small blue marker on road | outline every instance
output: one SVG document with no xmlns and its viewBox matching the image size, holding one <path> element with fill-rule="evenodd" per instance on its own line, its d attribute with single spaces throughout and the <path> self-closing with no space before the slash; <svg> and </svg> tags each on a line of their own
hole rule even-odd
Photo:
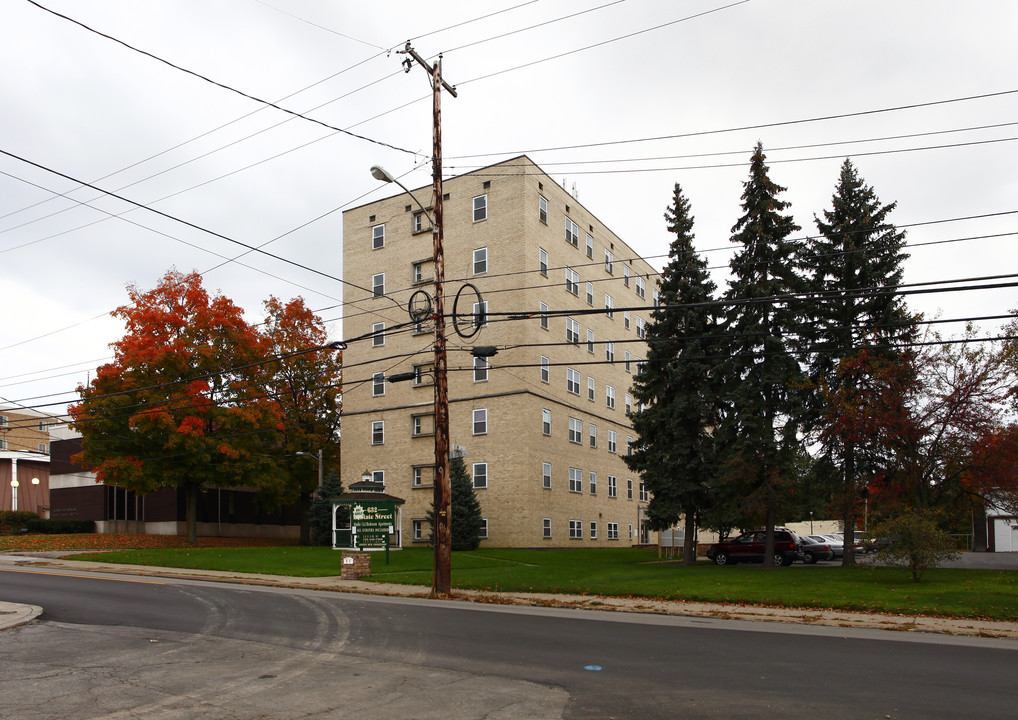
<svg viewBox="0 0 1018 720">
<path fill-rule="evenodd" d="M 589 665 L 584 667 L 584 669 L 588 671 L 601 671 L 602 667 L 598 665 Z"/>
</svg>

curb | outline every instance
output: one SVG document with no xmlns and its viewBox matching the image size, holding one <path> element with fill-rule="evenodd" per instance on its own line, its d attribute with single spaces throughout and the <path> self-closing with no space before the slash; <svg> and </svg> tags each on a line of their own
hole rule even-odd
<svg viewBox="0 0 1018 720">
<path fill-rule="evenodd" d="M 0 601 L 0 631 L 15 628 L 33 621 L 42 614 L 43 610 L 40 606 L 19 604 Z"/>
</svg>

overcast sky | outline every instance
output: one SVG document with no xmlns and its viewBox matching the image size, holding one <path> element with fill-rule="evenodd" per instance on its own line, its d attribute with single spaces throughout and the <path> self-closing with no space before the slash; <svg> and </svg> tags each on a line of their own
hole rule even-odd
<svg viewBox="0 0 1018 720">
<path fill-rule="evenodd" d="M 753 145 L 762 141 L 772 172 L 804 233 L 815 233 L 814 215 L 829 207 L 840 165 L 849 156 L 883 202 L 898 202 L 892 221 L 908 228 L 907 284 L 969 279 L 1018 273 L 1018 42 L 1018 4 L 1011 0 L 727 0 L 503 0 L 496 2 L 318 2 L 311 0 L 39 0 L 40 4 L 111 37 L 103 37 L 24 0 L 3 0 L 0 11 L 0 235 L 0 398 L 59 413 L 124 331 L 107 313 L 126 301 L 125 285 L 150 289 L 169 268 L 203 271 L 209 291 L 221 290 L 260 322 L 264 298 L 303 296 L 341 339 L 341 210 L 393 194 L 367 172 L 379 163 L 412 187 L 430 184 L 431 117 L 428 79 L 419 67 L 404 75 L 399 53 L 408 39 L 426 59 L 444 53 L 444 77 L 459 93 L 442 97 L 446 177 L 526 153 L 625 241 L 660 268 L 670 239 L 662 217 L 676 181 L 692 204 L 697 241 L 724 288 L 730 241 Z M 912 308 L 949 319 L 1001 314 L 1018 307 L 1018 289 L 1008 288 L 914 296 Z M 323 273 L 254 253 L 222 265 L 245 251 L 241 245 L 74 183 L 83 180 L 168 215 Z M 297 118 L 169 66 L 152 56 L 345 131 Z M 984 321 L 984 335 L 996 334 L 1000 321 Z"/>
</svg>

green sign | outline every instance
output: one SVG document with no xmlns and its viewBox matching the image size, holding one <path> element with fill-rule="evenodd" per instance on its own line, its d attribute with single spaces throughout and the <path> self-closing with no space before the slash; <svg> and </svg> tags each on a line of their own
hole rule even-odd
<svg viewBox="0 0 1018 720">
<path fill-rule="evenodd" d="M 354 502 L 351 507 L 351 526 L 356 538 L 355 544 L 360 547 L 386 547 L 388 536 L 396 532 L 395 524 L 396 516 L 395 503 L 389 502 L 366 502 Z"/>
</svg>

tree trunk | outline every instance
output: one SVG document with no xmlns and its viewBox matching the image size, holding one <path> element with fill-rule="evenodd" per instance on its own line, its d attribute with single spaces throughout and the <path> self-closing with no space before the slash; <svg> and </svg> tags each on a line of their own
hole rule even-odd
<svg viewBox="0 0 1018 720">
<path fill-rule="evenodd" d="M 299 498 L 300 526 L 299 546 L 311 546 L 311 526 L 309 513 L 311 502 L 311 493 L 301 491 Z"/>
<path fill-rule="evenodd" d="M 696 535 L 695 513 L 688 507 L 685 512 L 684 525 L 683 566 L 693 566 L 697 563 L 696 550 Z"/>
<path fill-rule="evenodd" d="M 843 490 L 844 494 L 843 519 L 843 532 L 844 542 L 842 567 L 855 566 L 855 553 L 854 546 L 856 515 L 856 510 L 858 495 L 855 474 L 855 456 L 853 443 L 847 442 L 844 449 L 845 458 L 844 463 L 844 479 Z"/>
<path fill-rule="evenodd" d="M 197 546 L 197 503 L 199 490 L 199 486 L 192 484 L 188 484 L 185 489 L 186 512 L 185 521 L 186 519 L 187 544 L 193 546 Z"/>
<path fill-rule="evenodd" d="M 775 568 L 774 557 L 775 540 L 774 536 L 775 516 L 774 500 L 768 496 L 766 512 L 766 524 L 765 547 L 763 561 L 763 568 Z"/>
</svg>

